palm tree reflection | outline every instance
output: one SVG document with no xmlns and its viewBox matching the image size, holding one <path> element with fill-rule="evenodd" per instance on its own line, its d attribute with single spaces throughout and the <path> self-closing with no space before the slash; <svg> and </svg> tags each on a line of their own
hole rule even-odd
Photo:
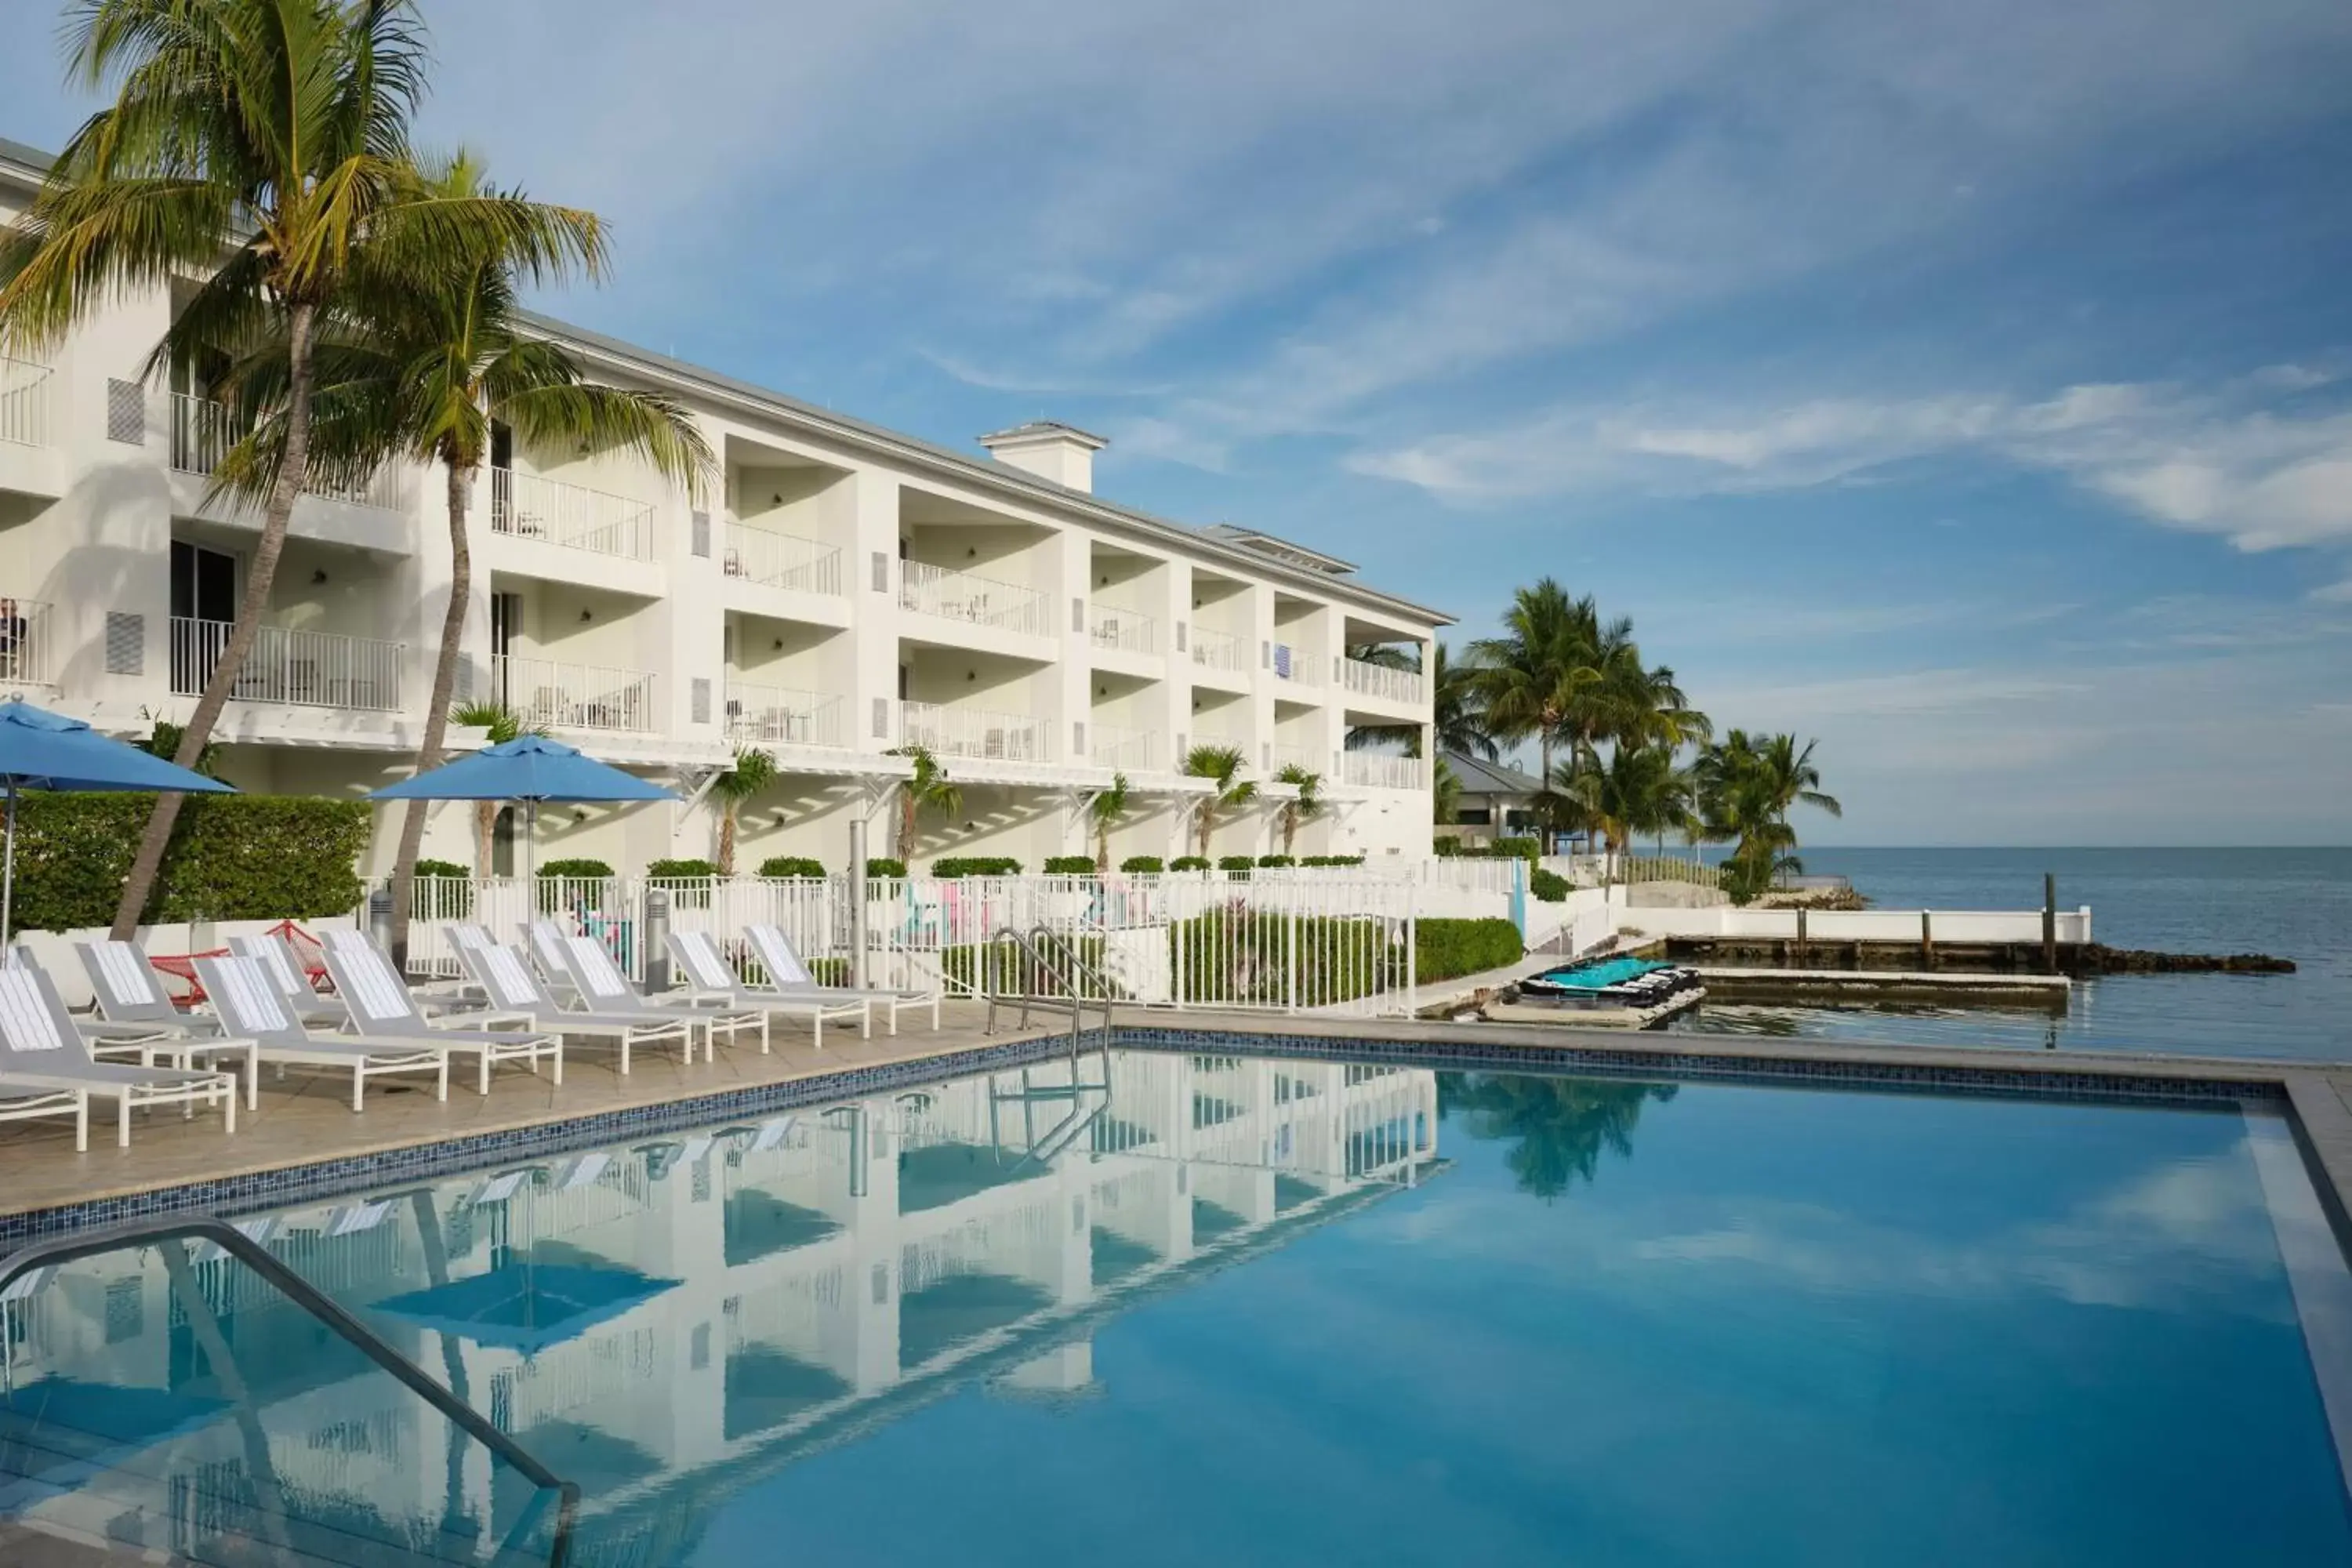
<svg viewBox="0 0 2352 1568">
<path fill-rule="evenodd" d="M 1673 1100 L 1676 1085 L 1504 1074 L 1469 1073 L 1440 1077 L 1440 1110 L 1449 1121 L 1458 1116 L 1465 1131 L 1472 1138 L 1517 1140 L 1505 1163 L 1517 1177 L 1519 1190 L 1549 1202 L 1564 1194 L 1576 1181 L 1592 1182 L 1603 1151 L 1630 1159 L 1632 1135 L 1646 1101 Z"/>
</svg>

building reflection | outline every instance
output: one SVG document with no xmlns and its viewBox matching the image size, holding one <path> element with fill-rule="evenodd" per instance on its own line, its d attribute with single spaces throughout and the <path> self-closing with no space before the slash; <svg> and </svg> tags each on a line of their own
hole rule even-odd
<svg viewBox="0 0 2352 1568">
<path fill-rule="evenodd" d="M 811 1451 L 845 1440 L 974 1381 L 1021 1398 L 1082 1399 L 1094 1392 L 1093 1331 L 1135 1300 L 1265 1251 L 1438 1172 L 1436 1076 L 1423 1069 L 1115 1052 L 753 1120 L 246 1222 L 276 1255 L 335 1297 L 584 1492 L 576 1563 L 675 1562 L 722 1496 Z M 192 1259 L 193 1311 L 150 1248 L 78 1263 L 7 1302 L 8 1419 L 22 1426 L 39 1390 L 53 1426 L 60 1390 L 165 1401 L 138 1418 L 135 1473 L 171 1480 L 138 1530 L 123 1529 L 124 1495 L 17 1477 L 16 1516 L 181 1552 L 202 1546 L 206 1497 L 249 1494 L 257 1467 L 299 1495 L 480 1538 L 486 1553 L 521 1480 L 368 1363 L 334 1352 L 307 1317 L 226 1256 Z M 226 1410 L 239 1387 L 267 1441 L 266 1461 Z"/>
</svg>

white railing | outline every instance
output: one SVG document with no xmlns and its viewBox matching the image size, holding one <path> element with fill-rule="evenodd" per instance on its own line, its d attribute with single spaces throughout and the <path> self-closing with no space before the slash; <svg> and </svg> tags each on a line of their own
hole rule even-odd
<svg viewBox="0 0 2352 1568">
<path fill-rule="evenodd" d="M 1427 788 L 1425 764 L 1422 759 L 1374 752 L 1349 752 L 1343 754 L 1341 774 L 1343 783 L 1352 785 L 1408 790 L 1418 790 Z"/>
<path fill-rule="evenodd" d="M 49 444 L 51 392 L 55 383 L 54 372 L 46 365 L 0 355 L 0 442 L 43 447 Z"/>
<path fill-rule="evenodd" d="M 901 744 L 922 747 L 938 756 L 1039 763 L 1050 760 L 1049 727 L 1045 721 L 1027 716 L 909 700 L 901 702 Z"/>
<path fill-rule="evenodd" d="M 1276 679 L 1298 686 L 1318 687 L 1323 684 L 1320 657 L 1295 645 L 1275 641 L 1267 650 L 1269 668 Z"/>
<path fill-rule="evenodd" d="M 1277 773 L 1286 767 L 1296 766 L 1317 775 L 1319 780 L 1328 780 L 1331 772 L 1328 754 L 1315 748 L 1276 743 L 1269 748 L 1269 774 Z"/>
<path fill-rule="evenodd" d="M 210 477 L 247 432 L 230 407 L 207 398 L 187 394 L 172 394 L 170 400 L 170 462 L 174 470 Z M 404 510 L 407 505 L 404 465 L 387 464 L 364 482 L 342 486 L 315 479 L 305 484 L 304 494 L 345 504 L 390 510 Z"/>
<path fill-rule="evenodd" d="M 1231 877 L 1217 873 L 871 879 L 865 889 L 866 983 L 968 994 L 1010 978 L 1010 954 L 988 947 L 996 931 L 1043 926 L 1068 939 L 1122 998 L 1139 1005 L 1369 1015 L 1412 1011 L 1416 919 L 1430 891 L 1405 880 L 1292 868 Z M 533 912 L 599 940 L 633 977 L 646 976 L 644 893 L 654 886 L 667 893 L 673 929 L 709 931 L 747 980 L 762 979 L 741 932 L 753 921 L 779 924 L 822 982 L 841 983 L 850 972 L 853 894 L 843 873 L 811 879 L 583 879 L 542 878 L 530 898 L 515 879 L 419 879 L 416 885 L 415 962 L 440 975 L 461 971 L 446 930 L 449 921 L 477 921 L 508 940 Z"/>
<path fill-rule="evenodd" d="M 842 593 L 839 549 L 816 541 L 733 522 L 728 523 L 722 568 L 726 575 L 791 591 L 837 596 Z"/>
<path fill-rule="evenodd" d="M 51 606 L 46 602 L 26 598 L 0 597 L 0 685 L 51 685 L 55 680 L 53 634 L 51 627 Z"/>
<path fill-rule="evenodd" d="M 739 742 L 825 746 L 843 745 L 841 698 L 810 691 L 729 681 L 725 689 L 725 728 L 730 738 Z"/>
<path fill-rule="evenodd" d="M 399 711 L 404 648 L 403 644 L 262 625 L 229 693 L 236 700 L 373 711 Z M 217 668 L 233 629 L 232 623 L 176 616 L 170 619 L 170 681 L 173 695 L 199 697 Z"/>
<path fill-rule="evenodd" d="M 1339 661 L 1346 690 L 1381 700 L 1416 706 L 1424 700 L 1425 685 L 1421 670 L 1394 668 L 1349 658 Z"/>
<path fill-rule="evenodd" d="M 1028 587 L 914 561 L 901 561 L 901 607 L 915 613 L 1033 636 L 1045 635 L 1048 626 L 1044 595 Z"/>
<path fill-rule="evenodd" d="M 1196 666 L 1213 669 L 1240 671 L 1247 667 L 1242 638 L 1196 625 L 1191 628 L 1192 659 Z"/>
<path fill-rule="evenodd" d="M 1153 769 L 1157 737 L 1150 731 L 1097 723 L 1090 737 L 1088 761 L 1097 766 L 1129 772 L 1144 772 Z"/>
<path fill-rule="evenodd" d="M 492 658 L 494 699 L 514 713 L 525 727 L 644 732 L 653 730 L 653 675 L 646 672 L 562 663 L 501 654 Z"/>
<path fill-rule="evenodd" d="M 1087 617 L 1089 642 L 1097 649 L 1150 655 L 1156 649 L 1155 622 L 1152 618 L 1134 611 L 1106 605 L 1090 605 Z"/>
<path fill-rule="evenodd" d="M 655 507 L 631 499 L 508 468 L 491 468 L 491 531 L 516 537 L 538 540 L 587 552 L 637 560 L 653 559 Z"/>
</svg>

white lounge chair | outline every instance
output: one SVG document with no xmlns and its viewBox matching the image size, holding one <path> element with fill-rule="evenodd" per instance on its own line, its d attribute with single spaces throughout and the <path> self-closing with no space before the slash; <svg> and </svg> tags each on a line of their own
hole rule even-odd
<svg viewBox="0 0 2352 1568">
<path fill-rule="evenodd" d="M 302 1023 L 331 1028 L 341 1026 L 346 1013 L 340 1001 L 319 994 L 295 962 L 285 942 L 278 936 L 263 934 L 231 937 L 229 945 L 233 954 L 256 961 L 276 985 L 283 1001 Z"/>
<path fill-rule="evenodd" d="M 646 997 L 624 973 L 600 942 L 591 937 L 575 935 L 562 938 L 561 953 L 575 989 L 584 1005 L 605 1014 L 649 1017 L 688 1018 L 702 1026 L 707 1054 L 714 1048 L 714 1030 L 725 1026 L 733 1039 L 745 1028 L 758 1028 L 762 1054 L 770 1049 L 768 1014 L 763 1010 L 705 1005 L 688 994 L 668 999 Z M 813 1016 L 821 1037 L 822 1016 Z"/>
<path fill-rule="evenodd" d="M 219 1036 L 218 1022 L 207 1014 L 183 1012 L 163 987 L 144 951 L 133 942 L 76 942 L 75 950 L 93 989 L 97 1016 L 78 1021 L 95 1055 L 102 1057 L 137 1051 L 146 1065 L 158 1054 L 173 1057 L 181 1067 L 191 1066 L 187 1053 L 177 1049 L 177 1043 Z M 159 1050 L 148 1048 L 159 1042 L 173 1042 Z"/>
<path fill-rule="evenodd" d="M 523 1020 L 497 1018 L 484 1014 L 482 1002 L 469 981 L 461 978 L 409 984 L 383 945 L 365 928 L 329 926 L 320 935 L 323 959 L 340 951 L 364 951 L 373 953 L 385 968 L 400 981 L 424 1014 L 438 1026 L 445 1023 L 457 1026 L 480 1027 Z"/>
<path fill-rule="evenodd" d="M 518 949 L 495 942 L 478 946 L 460 944 L 460 959 L 497 1008 L 530 1016 L 533 1027 L 569 1036 L 613 1039 L 620 1047 L 620 1073 L 629 1074 L 633 1047 L 673 1039 L 680 1043 L 684 1063 L 690 1066 L 693 1058 L 694 1019 L 677 1015 L 655 1016 L 583 1012 L 563 1008 L 546 991 Z"/>
<path fill-rule="evenodd" d="M 436 1077 L 436 1100 L 447 1099 L 448 1048 L 435 1042 L 310 1035 L 284 1004 L 271 980 L 253 960 L 232 956 L 194 960 L 199 979 L 224 1026 L 257 1044 L 262 1058 L 275 1064 L 348 1069 L 352 1073 L 352 1110 L 362 1110 L 364 1084 L 369 1078 L 429 1072 Z"/>
<path fill-rule="evenodd" d="M 922 991 L 877 987 L 826 986 L 818 983 L 781 927 L 769 922 L 747 925 L 745 933 L 754 953 L 778 990 L 834 997 L 866 997 L 890 1004 L 890 1033 L 897 1033 L 897 1014 L 901 1005 L 929 1005 L 934 1031 L 940 1026 L 941 996 L 939 990 Z"/>
<path fill-rule="evenodd" d="M 131 1110 L 175 1103 L 192 1111 L 197 1105 L 221 1104 L 226 1131 L 235 1132 L 236 1086 L 233 1075 L 215 1071 L 195 1071 L 97 1061 L 92 1056 L 49 978 L 36 967 L 0 970 L 0 1083 L 16 1094 L 66 1096 L 77 1093 L 117 1100 L 119 1146 L 129 1146 Z M 82 1121 L 86 1148 L 86 1113 Z"/>
<path fill-rule="evenodd" d="M 700 997 L 723 999 L 730 1005 L 762 1008 L 783 1013 L 859 1016 L 862 1035 L 870 1037 L 873 1007 L 877 1001 L 887 1005 L 889 1033 L 895 1036 L 899 996 L 818 987 L 756 986 L 744 984 L 728 965 L 714 939 L 704 931 L 672 931 L 668 942 L 691 993 Z"/>
<path fill-rule="evenodd" d="M 526 1062 L 535 1075 L 542 1056 L 552 1058 L 554 1083 L 562 1083 L 562 1043 L 560 1036 L 536 1028 L 528 1016 L 507 1011 L 467 1015 L 461 1017 L 520 1024 L 522 1029 L 456 1028 L 447 1018 L 428 1018 L 387 958 L 373 942 L 345 942 L 329 944 L 323 956 L 338 996 L 348 1012 L 350 1027 L 355 1032 L 387 1040 L 400 1040 L 457 1053 L 470 1053 L 477 1058 L 479 1092 L 488 1095 L 493 1064 L 509 1061 Z"/>
</svg>

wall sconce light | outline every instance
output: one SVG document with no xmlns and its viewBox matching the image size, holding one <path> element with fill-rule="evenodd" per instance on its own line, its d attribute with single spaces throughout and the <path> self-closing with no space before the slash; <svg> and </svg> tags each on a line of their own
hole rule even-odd
<svg viewBox="0 0 2352 1568">
<path fill-rule="evenodd" d="M 323 568 L 314 569 L 311 578 L 313 585 L 325 584 L 329 580 L 329 574 Z"/>
<path fill-rule="evenodd" d="M 781 651 L 784 646 L 780 637 L 772 640 L 772 649 L 776 651 Z"/>
<path fill-rule="evenodd" d="M 580 614 L 580 622 L 586 623 L 592 621 L 592 611 L 587 608 L 583 608 Z"/>
<path fill-rule="evenodd" d="M 782 505 L 781 492 L 772 493 L 772 505 L 779 506 Z"/>
<path fill-rule="evenodd" d="M 967 682 L 972 682 L 976 680 L 976 671 L 967 670 Z"/>
<path fill-rule="evenodd" d="M 976 547 L 967 547 L 967 555 L 968 559 L 976 559 Z"/>
</svg>

